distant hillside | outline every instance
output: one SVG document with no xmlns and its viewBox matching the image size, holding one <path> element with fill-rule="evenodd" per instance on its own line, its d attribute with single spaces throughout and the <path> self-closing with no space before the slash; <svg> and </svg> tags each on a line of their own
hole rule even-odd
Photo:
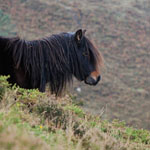
<svg viewBox="0 0 150 150">
<path fill-rule="evenodd" d="M 117 118 L 121 120 L 125 120 L 128 124 L 136 127 L 150 129 L 150 110 L 149 112 L 150 104 L 150 58 L 149 60 L 150 52 L 149 48 L 150 38 L 150 2 L 147 0 L 95 0 L 78 0 L 74 1 L 66 0 L 12 0 L 0 0 L 0 8 L 2 12 L 11 18 L 11 23 L 14 27 L 11 26 L 11 31 L 8 27 L 8 34 L 4 33 L 4 26 L 8 26 L 10 22 L 4 22 L 4 24 L 0 24 L 0 34 L 13 36 L 15 33 L 26 39 L 34 39 L 56 33 L 67 31 L 73 31 L 79 28 L 86 28 L 88 37 L 93 40 L 103 55 L 105 60 L 105 68 L 102 75 L 102 81 L 97 87 L 91 87 L 84 84 L 76 82 L 72 91 L 76 95 L 74 98 L 76 102 L 83 102 L 83 108 L 92 113 L 101 114 L 104 110 L 103 118 L 112 120 L 112 119 Z M 81 88 L 81 92 L 80 93 L 76 91 L 77 86 Z"/>
</svg>

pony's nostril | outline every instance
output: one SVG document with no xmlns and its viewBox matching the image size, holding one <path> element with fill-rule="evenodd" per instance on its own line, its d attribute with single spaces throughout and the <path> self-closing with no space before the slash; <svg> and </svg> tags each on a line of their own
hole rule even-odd
<svg viewBox="0 0 150 150">
<path fill-rule="evenodd" d="M 92 85 L 95 81 L 92 77 L 90 77 L 90 76 L 86 78 L 85 83 Z"/>
</svg>

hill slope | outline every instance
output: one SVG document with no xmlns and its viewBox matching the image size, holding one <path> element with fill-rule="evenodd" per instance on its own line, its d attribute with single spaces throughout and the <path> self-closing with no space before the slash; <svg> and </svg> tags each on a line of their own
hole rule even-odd
<svg viewBox="0 0 150 150">
<path fill-rule="evenodd" d="M 25 150 L 55 150 L 59 149 L 64 150 L 136 150 L 150 150 L 150 132 L 146 130 L 139 130 L 129 127 L 125 126 L 125 123 L 114 120 L 111 124 L 106 121 L 102 121 L 98 116 L 93 116 L 85 113 L 80 107 L 76 105 L 71 102 L 71 97 L 67 96 L 61 99 L 57 99 L 51 95 L 51 96 L 41 93 L 36 90 L 26 90 L 13 86 L 11 89 L 9 85 L 6 81 L 6 77 L 0 77 L 0 150 L 19 150 L 17 149 Z"/>
</svg>

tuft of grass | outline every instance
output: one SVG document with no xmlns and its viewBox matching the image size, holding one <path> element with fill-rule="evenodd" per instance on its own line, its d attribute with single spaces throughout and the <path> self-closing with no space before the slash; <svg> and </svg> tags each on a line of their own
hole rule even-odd
<svg viewBox="0 0 150 150">
<path fill-rule="evenodd" d="M 72 111 L 73 112 L 77 115 L 82 118 L 82 117 L 86 116 L 85 115 L 84 111 L 78 106 L 73 104 L 71 105 L 67 105 L 63 108 L 66 110 Z"/>
<path fill-rule="evenodd" d="M 127 129 L 126 127 L 125 133 L 131 140 L 136 142 L 139 143 L 150 144 L 150 132 L 146 130 L 142 129 L 141 130 L 132 128 L 133 127 L 128 127 Z"/>
</svg>

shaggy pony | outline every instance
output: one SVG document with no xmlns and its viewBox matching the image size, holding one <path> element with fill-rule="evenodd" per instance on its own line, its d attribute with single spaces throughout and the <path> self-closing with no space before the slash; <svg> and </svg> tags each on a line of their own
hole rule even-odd
<svg viewBox="0 0 150 150">
<path fill-rule="evenodd" d="M 4 37 L 0 37 L 0 75 L 10 75 L 9 82 L 13 84 L 15 83 L 21 87 L 29 89 L 38 88 L 41 92 L 45 91 L 46 84 L 49 83 L 49 85 L 51 92 L 59 96 L 66 87 L 66 84 L 71 82 L 73 75 L 80 81 L 85 81 L 86 84 L 92 85 L 96 85 L 100 79 L 100 70 L 103 63 L 102 61 L 102 57 L 99 51 L 94 47 L 92 43 L 85 35 L 85 31 L 80 29 L 73 33 L 62 33 L 48 37 L 37 40 L 28 41 L 20 39 L 19 37 L 9 38 Z"/>
</svg>

